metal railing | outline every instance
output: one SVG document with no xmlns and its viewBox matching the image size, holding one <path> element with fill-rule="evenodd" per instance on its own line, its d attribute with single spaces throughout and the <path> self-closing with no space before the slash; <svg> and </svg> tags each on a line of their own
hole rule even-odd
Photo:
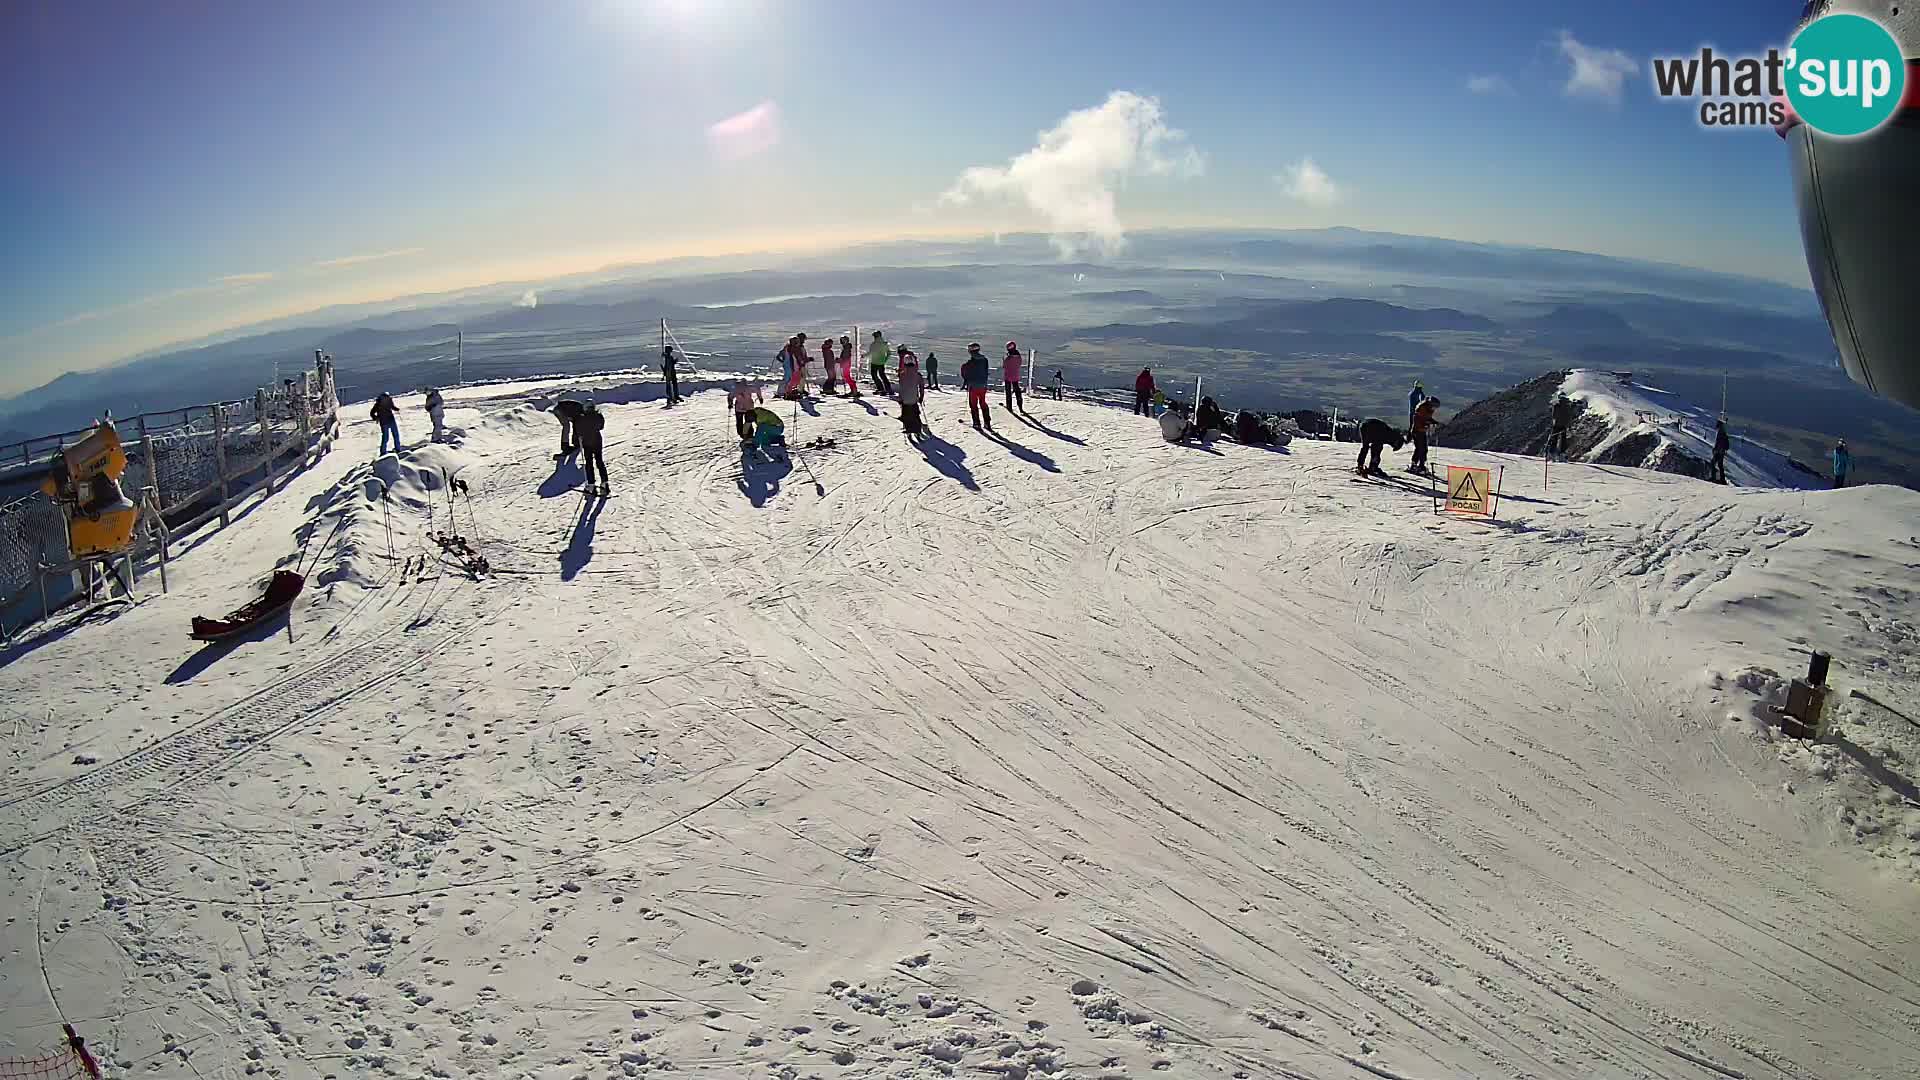
<svg viewBox="0 0 1920 1080">
<path fill-rule="evenodd" d="M 259 391 L 250 399 L 211 403 L 113 420 L 129 460 L 120 488 L 143 498 L 165 529 L 144 532 L 162 544 L 217 520 L 227 526 L 237 505 L 257 491 L 273 492 L 285 476 L 328 448 L 339 430 L 337 389 L 331 363 L 324 360 L 298 378 Z M 42 611 L 41 586 L 59 607 L 83 590 L 71 574 L 57 582 L 42 580 L 43 568 L 69 561 L 65 519 L 53 501 L 36 491 L 0 504 L 0 623 L 11 627 L 27 620 L 25 608 Z M 87 435 L 90 429 L 52 434 L 0 447 L 0 480 L 12 480 L 18 490 L 30 490 L 58 454 Z M 140 556 L 166 555 L 147 547 Z"/>
</svg>

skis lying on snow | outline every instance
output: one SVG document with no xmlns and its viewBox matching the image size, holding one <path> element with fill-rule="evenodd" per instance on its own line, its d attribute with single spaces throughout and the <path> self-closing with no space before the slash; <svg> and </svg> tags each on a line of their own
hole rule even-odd
<svg viewBox="0 0 1920 1080">
<path fill-rule="evenodd" d="M 475 550 L 465 538 L 456 534 L 447 534 L 435 533 L 431 537 L 443 551 L 456 558 L 467 572 L 476 576 L 490 571 L 490 565 L 487 559 Z"/>
</svg>

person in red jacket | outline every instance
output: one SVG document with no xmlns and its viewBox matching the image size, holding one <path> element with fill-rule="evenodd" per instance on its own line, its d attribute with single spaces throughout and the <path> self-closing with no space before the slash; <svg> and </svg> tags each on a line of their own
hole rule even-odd
<svg viewBox="0 0 1920 1080">
<path fill-rule="evenodd" d="M 1135 393 L 1134 414 L 1139 415 L 1150 415 L 1148 408 L 1156 389 L 1154 380 L 1150 368 L 1143 368 L 1137 377 L 1134 385 Z"/>
<path fill-rule="evenodd" d="M 1411 436 L 1414 448 L 1413 455 L 1408 471 L 1417 473 L 1430 474 L 1428 462 L 1428 450 L 1432 429 L 1440 425 L 1435 418 L 1435 411 L 1440 403 L 1437 398 L 1427 397 L 1414 409 Z"/>
</svg>

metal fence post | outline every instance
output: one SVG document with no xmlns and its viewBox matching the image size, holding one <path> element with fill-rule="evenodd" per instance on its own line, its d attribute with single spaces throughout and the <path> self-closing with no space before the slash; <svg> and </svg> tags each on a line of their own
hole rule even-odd
<svg viewBox="0 0 1920 1080">
<path fill-rule="evenodd" d="M 269 391 L 262 389 L 256 389 L 256 411 L 259 421 L 263 446 L 266 454 L 264 485 L 268 496 L 274 493 L 274 475 L 277 463 L 277 453 L 271 421 L 271 399 Z"/>
<path fill-rule="evenodd" d="M 148 485 L 155 493 L 155 502 L 159 503 L 159 474 L 157 470 L 156 455 L 148 425 L 146 414 L 142 414 L 135 419 L 142 444 L 143 452 L 148 474 Z"/>
<path fill-rule="evenodd" d="M 212 406 L 214 421 L 216 465 L 219 476 L 219 490 L 221 502 L 220 517 L 223 529 L 230 524 L 229 507 L 229 481 L 226 457 L 226 429 L 224 405 L 218 404 Z"/>
<path fill-rule="evenodd" d="M 313 435 L 312 410 L 312 388 L 314 373 L 303 371 L 300 388 L 300 398 L 298 416 L 303 440 L 310 443 Z"/>
<path fill-rule="evenodd" d="M 150 485 L 145 492 L 143 500 L 149 534 L 154 539 L 159 555 L 159 565 L 163 594 L 168 591 L 168 567 L 170 536 L 161 512 L 157 485 Z"/>
</svg>

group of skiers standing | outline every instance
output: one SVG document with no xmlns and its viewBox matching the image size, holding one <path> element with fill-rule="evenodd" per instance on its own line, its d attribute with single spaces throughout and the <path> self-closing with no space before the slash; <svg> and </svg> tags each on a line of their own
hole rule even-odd
<svg viewBox="0 0 1920 1080">
<path fill-rule="evenodd" d="M 902 430 L 915 442 L 927 434 L 924 413 L 927 390 L 941 391 L 938 356 L 930 351 L 923 366 L 919 357 L 906 343 L 890 347 L 883 330 L 874 330 L 862 353 L 876 391 L 895 398 L 900 403 Z M 967 393 L 970 416 L 975 427 L 993 430 L 988 396 L 993 379 L 993 363 L 984 353 L 979 342 L 970 343 L 960 369 L 960 382 Z M 851 337 L 843 335 L 837 343 L 830 338 L 822 342 L 823 392 L 833 397 L 842 383 L 848 396 L 862 396 L 852 368 L 855 351 Z M 796 400 L 807 397 L 810 359 L 805 332 L 792 336 L 777 355 L 782 367 L 781 399 Z M 1008 411 L 1023 411 L 1025 399 L 1026 359 L 1016 342 L 1009 341 L 999 367 Z M 745 440 L 748 420 L 759 400 L 757 388 L 750 391 L 744 382 L 736 384 L 732 400 L 737 424 Z M 1056 399 L 1063 396 L 1064 372 L 1055 371 L 1051 390 Z"/>
<path fill-rule="evenodd" d="M 390 393 L 383 392 L 377 397 L 369 415 L 379 426 L 381 433 L 380 454 L 397 453 L 404 448 L 398 425 L 398 407 Z M 429 388 L 426 392 L 424 406 L 432 426 L 431 442 L 438 443 L 445 440 L 445 401 L 438 388 Z"/>
<path fill-rule="evenodd" d="M 1730 449 L 1731 441 L 1724 416 L 1716 422 L 1716 432 L 1709 467 L 1709 481 L 1724 485 L 1728 483 L 1726 472 L 1726 456 Z M 1846 487 L 1851 465 L 1850 452 L 1844 439 L 1838 439 L 1832 452 L 1832 487 L 1836 489 Z"/>
<path fill-rule="evenodd" d="M 1428 454 L 1433 430 L 1441 425 L 1435 416 L 1441 400 L 1427 394 L 1422 383 L 1417 380 L 1408 396 L 1408 419 L 1405 431 L 1378 418 L 1367 418 L 1359 427 L 1360 450 L 1356 462 L 1356 472 L 1362 476 L 1382 474 L 1380 462 L 1383 451 L 1387 446 L 1398 452 L 1410 439 L 1414 453 L 1406 471 L 1421 475 L 1432 475 Z"/>
</svg>

